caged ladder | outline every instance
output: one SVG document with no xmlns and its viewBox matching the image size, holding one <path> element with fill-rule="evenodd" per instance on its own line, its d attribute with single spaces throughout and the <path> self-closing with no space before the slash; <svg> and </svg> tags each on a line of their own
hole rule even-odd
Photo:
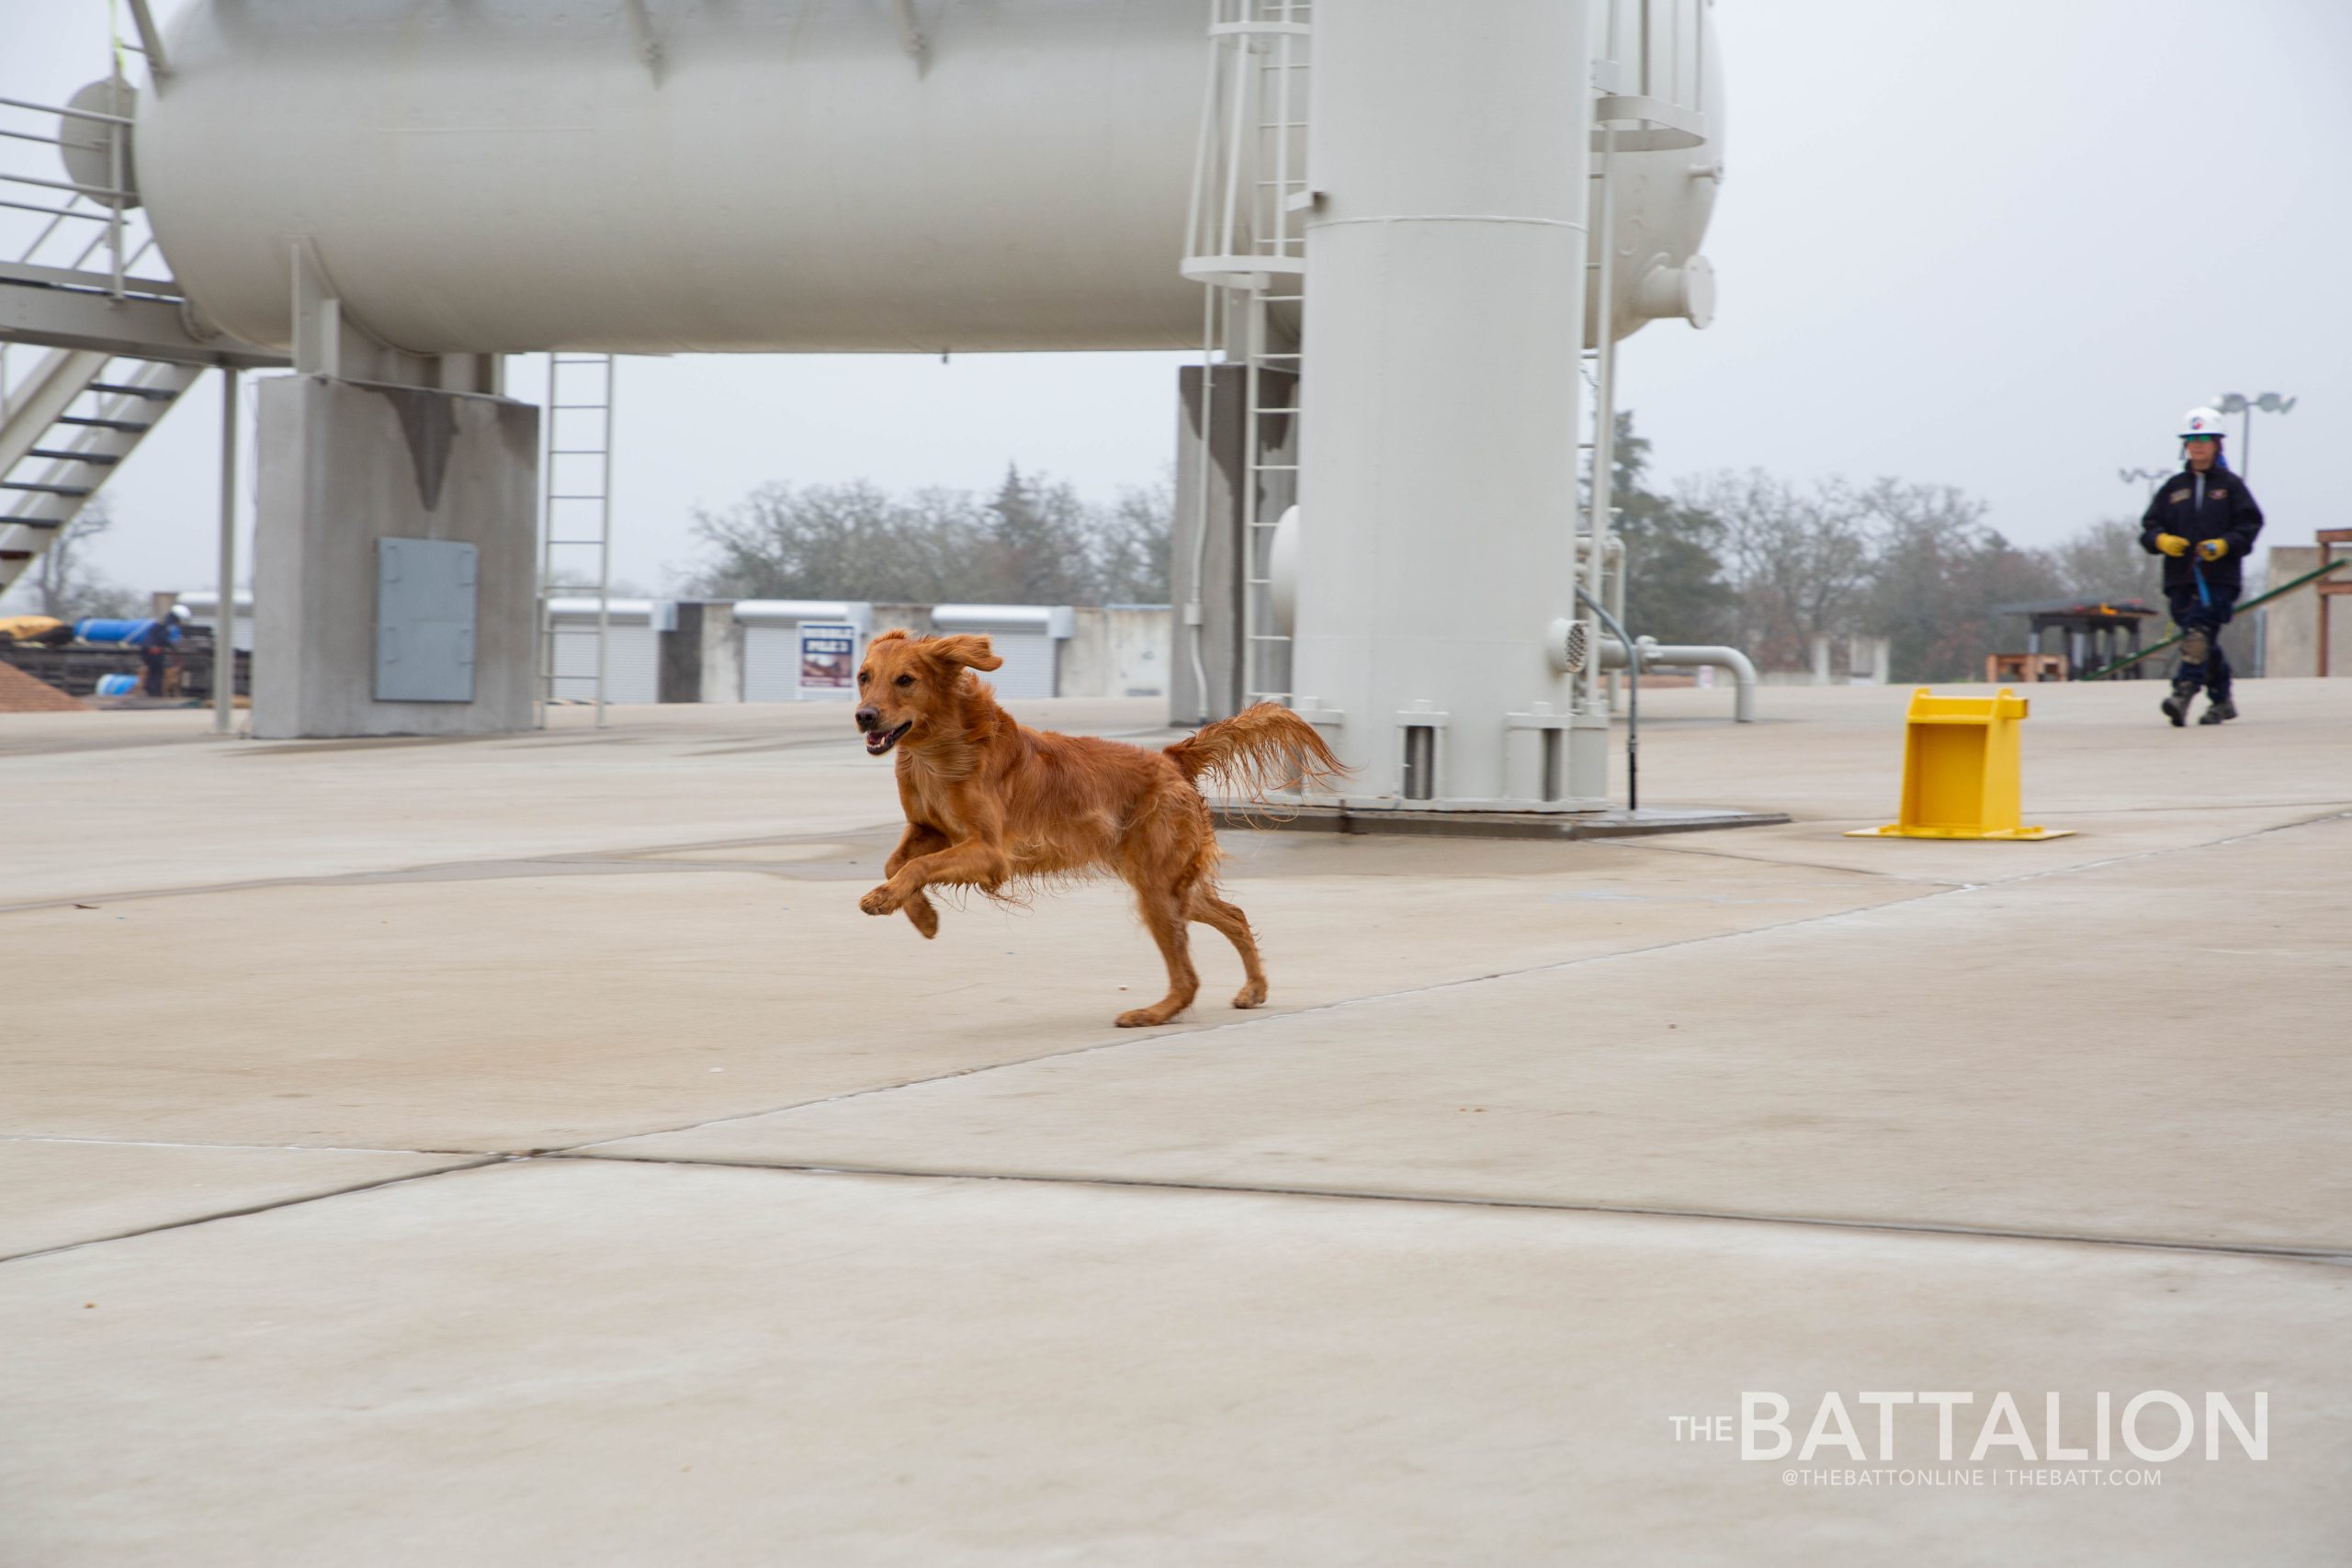
<svg viewBox="0 0 2352 1568">
<path fill-rule="evenodd" d="M 1242 551 L 1241 704 L 1291 701 L 1290 635 L 1276 630 L 1272 604 L 1274 542 L 1287 500 L 1295 500 L 1301 356 L 1297 336 L 1304 309 L 1304 221 L 1313 204 L 1306 161 L 1312 0 L 1215 0 L 1210 26 L 1211 64 L 1196 157 L 1184 274 L 1209 286 L 1204 310 L 1204 355 L 1220 346 L 1242 366 L 1244 453 L 1240 499 Z M 1214 399 L 1215 376 L 1204 375 L 1204 399 Z"/>
</svg>

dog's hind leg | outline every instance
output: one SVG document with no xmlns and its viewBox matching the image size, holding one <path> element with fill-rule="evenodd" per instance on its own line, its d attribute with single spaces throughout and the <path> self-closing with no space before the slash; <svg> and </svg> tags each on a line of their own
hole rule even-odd
<svg viewBox="0 0 2352 1568">
<path fill-rule="evenodd" d="M 1198 991 L 1198 976 L 1190 959 L 1185 894 L 1160 888 L 1136 889 L 1141 916 L 1160 949 L 1169 972 L 1170 991 L 1159 1002 L 1123 1013 L 1115 1021 L 1118 1027 L 1148 1027 L 1165 1023 L 1190 1006 Z"/>
<path fill-rule="evenodd" d="M 1236 1009 L 1250 1009 L 1262 1005 L 1268 994 L 1267 979 L 1254 937 L 1243 910 L 1218 897 L 1205 883 L 1196 884 L 1190 894 L 1190 919 L 1208 924 L 1224 935 L 1235 947 L 1245 966 L 1246 983 L 1232 1001 Z"/>
</svg>

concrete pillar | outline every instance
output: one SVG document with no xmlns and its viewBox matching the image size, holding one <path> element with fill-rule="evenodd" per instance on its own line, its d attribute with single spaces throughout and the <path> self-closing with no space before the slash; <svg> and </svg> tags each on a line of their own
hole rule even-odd
<svg viewBox="0 0 2352 1568">
<path fill-rule="evenodd" d="M 253 730 L 263 738 L 483 734 L 529 728 L 533 718 L 538 410 L 501 397 L 296 376 L 262 381 L 259 400 Z M 379 539 L 452 541 L 476 546 L 470 701 L 378 701 Z"/>
<path fill-rule="evenodd" d="M 1424 0 L 1327 0 L 1316 6 L 1315 79 L 1309 160 L 1318 203 L 1306 223 L 1306 296 L 1296 703 L 1356 771 L 1343 798 L 1372 806 L 1424 795 L 1431 807 L 1536 806 L 1542 760 L 1510 715 L 1566 714 L 1572 688 L 1552 660 L 1548 629 L 1555 617 L 1584 617 L 1574 598 L 1578 361 L 1583 334 L 1589 135 L 1587 6 L 1553 0 L 1480 0 L 1479 5 L 1432 6 Z"/>
<path fill-rule="evenodd" d="M 705 604 L 701 630 L 701 701 L 707 703 L 741 703 L 743 699 L 744 664 L 744 629 L 734 618 L 731 603 Z"/>
</svg>

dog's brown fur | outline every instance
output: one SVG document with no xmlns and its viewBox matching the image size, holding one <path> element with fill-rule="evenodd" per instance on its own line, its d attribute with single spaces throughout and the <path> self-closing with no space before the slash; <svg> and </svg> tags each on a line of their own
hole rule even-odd
<svg viewBox="0 0 2352 1568">
<path fill-rule="evenodd" d="M 939 914 L 924 890 L 931 886 L 967 886 L 999 897 L 1023 882 L 1113 870 L 1129 884 L 1170 972 L 1167 996 L 1116 1018 L 1123 1028 L 1162 1024 L 1192 1004 L 1199 986 L 1189 954 L 1189 921 L 1208 923 L 1234 943 L 1247 974 L 1233 1006 L 1252 1009 L 1266 1000 L 1268 982 L 1244 911 L 1219 897 L 1215 878 L 1221 855 L 1197 778 L 1216 772 L 1249 796 L 1294 782 L 1322 782 L 1344 772 L 1318 733 L 1277 704 L 1261 704 L 1159 751 L 1103 739 L 1029 729 L 1012 719 L 972 671 L 1001 667 L 985 635 L 919 638 L 893 629 L 873 639 L 859 674 L 858 723 L 872 755 L 897 750 L 897 783 L 908 827 L 884 866 L 888 880 L 862 897 L 861 909 L 877 917 L 903 910 L 926 940 L 938 934 Z"/>
</svg>

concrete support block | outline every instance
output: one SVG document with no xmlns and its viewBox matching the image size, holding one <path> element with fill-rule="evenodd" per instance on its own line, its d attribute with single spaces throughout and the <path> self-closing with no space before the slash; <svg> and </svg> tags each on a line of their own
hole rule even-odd
<svg viewBox="0 0 2352 1568">
<path fill-rule="evenodd" d="M 1110 606 L 1103 611 L 1109 649 L 1110 680 L 1106 695 L 1133 697 L 1165 696 L 1170 690 L 1171 612 L 1168 607 L 1154 605 Z"/>
<path fill-rule="evenodd" d="M 1111 694 L 1113 680 L 1106 611 L 1091 607 L 1074 610 L 1074 634 L 1061 644 L 1057 668 L 1057 695 L 1070 697 L 1092 697 Z"/>
<path fill-rule="evenodd" d="M 2254 671 L 2252 657 L 2241 645 L 2252 642 L 2254 615 L 2267 617 L 2262 674 L 2288 677 L 2352 677 L 2352 598 L 2339 596 L 2326 602 L 2310 587 L 2286 596 L 2231 626 L 2222 641 L 2238 674 Z M 2267 576 L 2262 582 L 2247 581 L 2245 596 L 2252 597 L 2316 569 L 2322 563 L 2320 547 L 2275 545 L 2267 551 Z M 2330 618 L 2329 669 L 2319 669 L 2318 627 L 2323 607 Z M 2150 674 L 2169 673 L 2169 661 L 2152 661 Z M 2352 569 L 2325 581 L 2352 581 Z"/>
<path fill-rule="evenodd" d="M 491 396 L 298 376 L 263 381 L 259 391 L 254 734 L 262 738 L 484 734 L 524 729 L 533 723 L 538 411 L 534 406 Z M 474 698 L 469 703 L 376 701 L 377 540 L 387 537 L 467 542 L 479 547 Z"/>
<path fill-rule="evenodd" d="M 742 700 L 744 643 L 741 626 L 734 619 L 731 601 L 681 601 L 673 604 L 674 625 L 660 634 L 659 702 L 667 703 L 737 703 Z"/>
</svg>

